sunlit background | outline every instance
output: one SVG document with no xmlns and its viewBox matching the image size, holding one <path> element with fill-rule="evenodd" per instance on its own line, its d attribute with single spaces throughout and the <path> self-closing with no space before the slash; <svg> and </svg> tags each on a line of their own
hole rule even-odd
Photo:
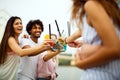
<svg viewBox="0 0 120 80">
<path fill-rule="evenodd" d="M 52 31 L 50 32 L 57 34 L 58 36 L 58 33 L 55 22 L 56 19 L 61 32 L 61 34 L 64 29 L 63 35 L 67 37 L 68 35 L 68 31 L 67 22 L 70 21 L 71 7 L 71 0 L 0 0 L 0 40 L 1 40 L 4 30 L 6 22 L 9 18 L 9 17 L 13 16 L 17 16 L 21 17 L 21 18 L 23 22 L 24 29 L 22 34 L 26 33 L 25 28 L 26 25 L 29 20 L 34 19 L 39 19 L 43 22 L 45 30 L 44 31 L 41 36 L 40 40 L 42 40 L 44 36 L 44 35 L 50 33 L 48 32 L 49 30 L 49 26 L 47 25 L 51 24 L 51 29 Z M 70 49 L 68 50 L 67 48 L 67 52 L 69 53 L 73 52 L 74 49 Z M 71 26 L 71 32 L 72 34 L 75 30 L 76 29 Z"/>
<path fill-rule="evenodd" d="M 41 36 L 42 37 L 38 40 L 41 40 L 42 42 L 44 35 L 49 33 L 49 26 L 47 25 L 51 24 L 51 32 L 57 34 L 58 36 L 58 32 L 56 27 L 55 20 L 57 20 L 59 28 L 61 33 L 63 32 L 63 36 L 67 37 L 68 35 L 68 31 L 67 22 L 70 21 L 71 12 L 71 8 L 72 4 L 71 0 L 0 0 L 0 41 L 1 39 L 4 31 L 5 25 L 8 19 L 12 16 L 17 16 L 21 17 L 23 24 L 24 27 L 22 35 L 26 33 L 25 28 L 26 25 L 29 20 L 34 19 L 39 19 L 43 22 L 44 26 L 44 31 Z M 81 73 L 79 69 L 75 67 L 65 66 L 63 67 L 58 67 L 58 72 L 59 78 L 58 76 L 57 80 L 79 80 L 80 73 Z M 71 48 L 67 46 L 67 50 L 63 53 L 68 54 L 70 54 L 70 57 L 72 54 L 72 57 L 68 58 L 68 63 L 70 63 L 73 61 L 69 62 L 73 57 L 74 59 L 75 49 L 73 48 Z M 75 32 L 76 29 L 71 24 L 71 35 L 74 31 Z M 65 58 L 67 57 L 62 57 Z M 60 63 L 63 64 L 65 63 Z"/>
</svg>

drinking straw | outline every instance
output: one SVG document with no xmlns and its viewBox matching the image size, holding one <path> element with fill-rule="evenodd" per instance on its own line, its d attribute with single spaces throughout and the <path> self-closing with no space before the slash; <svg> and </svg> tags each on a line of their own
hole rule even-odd
<svg viewBox="0 0 120 80">
<path fill-rule="evenodd" d="M 70 36 L 71 30 L 70 23 L 71 22 L 67 21 L 68 32 L 68 36 Z"/>
<path fill-rule="evenodd" d="M 61 34 L 65 33 L 64 32 L 64 31 L 63 29 Z"/>
<path fill-rule="evenodd" d="M 51 40 L 51 25 L 49 23 L 49 36 Z"/>
<path fill-rule="evenodd" d="M 57 28 L 57 30 L 59 34 L 60 37 L 61 35 L 60 30 L 56 19 L 55 21 Z"/>
</svg>

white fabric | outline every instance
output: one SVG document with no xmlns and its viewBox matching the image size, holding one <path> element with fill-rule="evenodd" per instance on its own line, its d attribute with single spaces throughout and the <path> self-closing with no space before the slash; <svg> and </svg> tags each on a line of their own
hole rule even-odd
<svg viewBox="0 0 120 80">
<path fill-rule="evenodd" d="M 28 79 L 27 80 L 35 80 L 36 76 L 37 68 L 37 62 L 38 56 L 30 56 L 32 57 L 24 56 L 26 57 L 21 57 L 20 60 L 20 64 L 18 72 L 18 76 L 17 74 L 18 78 L 18 80 L 26 80 L 22 78 L 24 77 L 28 77 Z M 30 39 L 26 39 L 22 38 L 20 42 L 20 46 L 23 47 L 26 45 L 30 45 L 31 47 L 34 46 L 38 45 L 40 43 L 36 43 L 34 42 L 29 38 Z"/>
<path fill-rule="evenodd" d="M 7 60 L 4 64 L 0 66 L 0 80 L 16 80 L 16 73 L 18 69 L 19 61 L 19 56 L 18 56 L 15 54 L 11 55 L 8 55 Z"/>
<path fill-rule="evenodd" d="M 102 65 L 98 67 L 89 68 L 85 70 L 85 71 L 81 76 L 80 80 L 120 80 L 120 70 L 119 72 L 120 66 L 120 59 L 115 59 L 117 60 L 114 60 L 108 63 L 109 64 Z M 95 45 L 101 45 L 102 43 L 102 42 L 94 28 L 93 28 L 89 25 L 88 24 L 86 20 L 86 17 L 84 17 L 83 24 L 84 22 L 83 27 L 83 33 L 82 35 L 84 44 L 85 43 Z M 119 39 L 120 37 L 120 30 L 117 29 L 119 28 L 115 28 L 116 30 L 116 34 L 117 32 Z"/>
</svg>

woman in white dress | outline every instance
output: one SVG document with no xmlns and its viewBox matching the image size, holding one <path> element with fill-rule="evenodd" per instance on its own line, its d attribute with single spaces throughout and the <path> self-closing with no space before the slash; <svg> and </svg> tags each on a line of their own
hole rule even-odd
<svg viewBox="0 0 120 80">
<path fill-rule="evenodd" d="M 19 62 L 19 56 L 35 55 L 36 55 L 42 52 L 50 49 L 50 45 L 46 42 L 44 42 L 40 45 L 30 48 L 26 49 L 22 49 L 19 45 L 19 44 L 18 38 L 19 36 L 22 32 L 23 27 L 22 24 L 21 18 L 16 16 L 11 16 L 6 25 L 5 32 L 4 32 L 2 40 L 0 46 L 0 80 L 16 80 L 16 72 L 18 68 Z"/>
</svg>

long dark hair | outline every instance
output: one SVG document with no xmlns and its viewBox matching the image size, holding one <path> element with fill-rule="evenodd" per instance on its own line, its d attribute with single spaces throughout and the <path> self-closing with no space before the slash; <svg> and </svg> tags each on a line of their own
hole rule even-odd
<svg viewBox="0 0 120 80">
<path fill-rule="evenodd" d="M 118 26 L 120 30 L 120 9 L 117 4 L 115 0 L 95 0 L 97 1 L 101 4 L 109 16 L 109 17 L 113 19 L 114 24 Z M 72 15 L 71 19 L 74 20 L 78 19 L 77 20 L 78 23 L 82 23 L 82 19 L 85 14 L 84 5 L 87 1 L 88 0 L 72 0 L 73 2 L 72 11 Z"/>
<path fill-rule="evenodd" d="M 7 23 L 5 29 L 5 33 L 4 31 L 3 37 L 0 44 L 0 65 L 4 63 L 6 61 L 7 57 L 7 50 L 9 46 L 8 45 L 8 38 L 11 36 L 15 37 L 14 36 L 15 31 L 14 33 L 14 31 L 13 24 L 16 19 L 20 19 L 21 21 L 21 18 L 16 16 L 12 16 L 12 18 L 11 16 Z"/>
</svg>

